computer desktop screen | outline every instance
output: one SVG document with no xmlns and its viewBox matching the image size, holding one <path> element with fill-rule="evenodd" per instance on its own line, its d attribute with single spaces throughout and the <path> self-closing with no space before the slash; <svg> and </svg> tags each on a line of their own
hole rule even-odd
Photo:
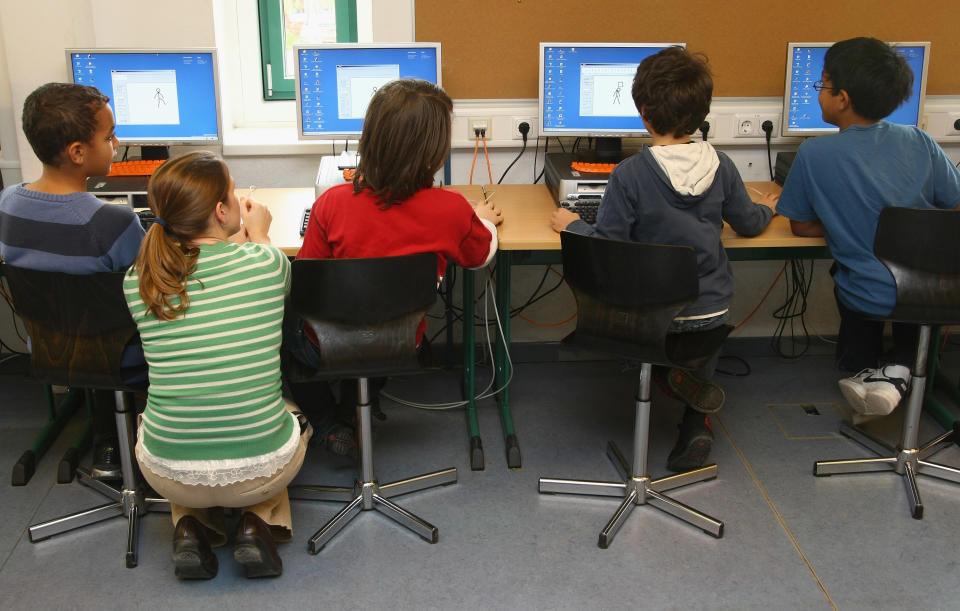
<svg viewBox="0 0 960 611">
<path fill-rule="evenodd" d="M 839 128 L 823 121 L 818 100 L 818 93 L 813 87 L 814 82 L 821 81 L 825 54 L 833 43 L 788 43 L 786 77 L 783 110 L 783 136 L 814 136 L 837 132 Z M 905 125 L 919 126 L 922 115 L 925 93 L 930 46 L 929 42 L 890 43 L 906 60 L 914 75 L 911 97 L 884 120 Z"/>
<path fill-rule="evenodd" d="M 671 46 L 684 46 L 684 43 L 584 43 L 550 42 L 540 44 L 539 63 L 540 67 L 539 92 L 540 134 L 547 136 L 583 136 L 615 139 L 605 142 L 619 149 L 619 138 L 648 136 L 631 95 L 633 80 L 638 66 L 643 59 Z"/>
<path fill-rule="evenodd" d="M 297 59 L 296 80 L 296 97 L 298 132 L 301 139 L 355 138 L 360 135 L 367 106 L 375 91 L 386 82 L 400 78 L 415 78 L 441 85 L 441 60 L 440 43 L 378 44 L 339 43 L 316 45 L 296 45 L 294 50 Z"/>
<path fill-rule="evenodd" d="M 104 49 L 70 49 L 66 51 L 73 83 L 93 86 L 109 97 L 116 124 L 115 133 L 121 144 L 147 146 L 151 153 L 144 152 L 145 159 L 152 154 L 166 155 L 166 146 L 188 144 L 215 144 L 220 142 L 220 129 L 216 49 L 138 50 Z"/>
</svg>

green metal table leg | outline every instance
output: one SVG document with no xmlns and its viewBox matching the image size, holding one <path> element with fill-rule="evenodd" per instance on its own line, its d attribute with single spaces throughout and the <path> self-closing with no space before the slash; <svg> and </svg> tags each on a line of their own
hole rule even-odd
<svg viewBox="0 0 960 611">
<path fill-rule="evenodd" d="M 521 453 L 515 432 L 509 400 L 510 365 L 507 358 L 509 348 L 510 328 L 511 319 L 510 315 L 511 261 L 510 251 L 499 251 L 497 255 L 496 270 L 496 297 L 498 311 L 503 329 L 503 337 L 497 336 L 495 366 L 496 388 L 501 389 L 497 396 L 499 405 L 506 449 L 508 467 L 517 469 L 522 467 Z"/>
<path fill-rule="evenodd" d="M 83 394 L 86 405 L 87 418 L 81 430 L 71 446 L 60 459 L 57 472 L 57 484 L 63 484 L 72 483 L 81 454 L 90 446 L 92 439 L 92 430 L 94 397 L 91 389 L 85 389 Z"/>
<path fill-rule="evenodd" d="M 485 466 L 484 454 L 480 435 L 476 404 L 475 379 L 475 328 L 474 324 L 475 294 L 475 271 L 463 269 L 462 295 L 463 307 L 463 391 L 464 397 L 467 402 L 466 410 L 469 436 L 471 470 L 484 470 Z"/>
<path fill-rule="evenodd" d="M 932 336 L 927 367 L 927 383 L 924 399 L 924 409 L 932 416 L 945 428 L 949 429 L 953 427 L 957 417 L 956 413 L 938 400 L 934 395 L 935 389 L 948 395 L 955 406 L 960 407 L 960 391 L 939 369 L 939 348 L 943 330 L 938 326 Z"/>
<path fill-rule="evenodd" d="M 48 422 L 13 467 L 11 482 L 13 486 L 23 486 L 29 481 L 35 471 L 37 462 L 45 453 L 66 424 L 71 418 L 82 401 L 82 391 L 70 389 L 58 407 L 56 404 L 50 386 L 44 386 L 45 393 L 48 404 Z"/>
</svg>

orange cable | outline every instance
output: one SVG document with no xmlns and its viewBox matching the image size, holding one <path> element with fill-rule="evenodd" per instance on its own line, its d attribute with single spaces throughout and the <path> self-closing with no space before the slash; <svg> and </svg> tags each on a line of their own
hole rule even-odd
<svg viewBox="0 0 960 611">
<path fill-rule="evenodd" d="M 488 170 L 489 184 L 494 184 L 492 176 L 492 171 L 485 136 L 485 132 L 481 132 L 481 137 L 483 144 L 484 152 L 487 166 Z"/>
<path fill-rule="evenodd" d="M 479 132 L 476 136 L 475 148 L 472 162 L 471 167 L 468 184 L 472 185 L 473 175 L 476 161 L 479 148 L 480 139 Z"/>
<path fill-rule="evenodd" d="M 735 326 L 731 333 L 735 332 L 745 324 L 759 309 L 776 285 L 780 278 L 784 274 L 787 263 L 785 261 L 780 271 L 762 298 L 754 309 L 742 322 Z"/>
<path fill-rule="evenodd" d="M 943 335 L 942 342 L 940 348 L 940 352 L 943 352 L 947 344 L 948 339 L 950 334 L 950 326 L 943 326 Z"/>
<path fill-rule="evenodd" d="M 555 323 L 541 323 L 530 319 L 523 315 L 518 313 L 517 316 L 523 320 L 533 325 L 541 327 L 554 327 L 561 326 L 570 322 L 577 317 L 577 313 L 575 313 L 567 319 L 563 321 Z"/>
</svg>

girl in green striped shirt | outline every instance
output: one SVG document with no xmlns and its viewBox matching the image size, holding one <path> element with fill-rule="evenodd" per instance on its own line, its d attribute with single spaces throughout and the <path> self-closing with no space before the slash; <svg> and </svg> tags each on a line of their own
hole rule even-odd
<svg viewBox="0 0 960 611">
<path fill-rule="evenodd" d="M 247 577 L 276 576 L 283 570 L 274 542 L 289 540 L 292 532 L 286 487 L 300 469 L 310 431 L 288 408 L 281 394 L 279 353 L 285 294 L 288 290 L 290 265 L 283 253 L 269 244 L 270 212 L 260 203 L 234 195 L 234 182 L 224 162 L 208 152 L 194 152 L 166 161 L 151 178 L 148 189 L 149 205 L 157 217 L 124 281 L 126 300 L 141 335 L 150 378 L 147 404 L 141 420 L 136 454 L 146 481 L 171 502 L 174 525 L 173 560 L 178 578 L 211 578 L 217 574 L 217 558 L 210 548 L 227 542 L 221 506 L 244 508 L 234 543 L 234 558 L 246 568 Z"/>
</svg>

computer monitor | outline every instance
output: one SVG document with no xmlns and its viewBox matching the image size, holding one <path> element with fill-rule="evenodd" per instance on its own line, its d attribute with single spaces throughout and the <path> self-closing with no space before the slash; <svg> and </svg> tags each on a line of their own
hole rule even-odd
<svg viewBox="0 0 960 611">
<path fill-rule="evenodd" d="M 211 48 L 170 50 L 150 49 L 67 49 L 66 54 L 73 83 L 93 86 L 109 97 L 116 124 L 115 134 L 122 145 L 141 145 L 141 156 L 146 159 L 166 159 L 171 145 L 213 145 L 221 142 L 217 61 L 216 50 Z"/>
<path fill-rule="evenodd" d="M 540 134 L 547 136 L 566 136 L 597 137 L 597 160 L 619 161 L 622 137 L 649 137 L 631 97 L 632 86 L 637 67 L 643 59 L 671 46 L 683 47 L 685 43 L 599 43 L 541 42 L 539 57 L 539 100 Z"/>
<path fill-rule="evenodd" d="M 787 136 L 815 136 L 838 132 L 838 128 L 822 120 L 817 91 L 813 87 L 814 82 L 821 81 L 825 54 L 834 43 L 818 42 L 814 43 L 788 43 L 785 89 L 783 106 L 782 135 Z M 884 120 L 905 125 L 919 126 L 922 116 L 926 85 L 930 46 L 930 42 L 899 42 L 891 44 L 906 60 L 914 75 L 911 97 Z"/>
<path fill-rule="evenodd" d="M 296 100 L 298 133 L 301 139 L 357 138 L 361 133 L 367 106 L 375 91 L 386 82 L 400 78 L 415 78 L 441 85 L 441 43 L 392 43 L 388 44 L 364 43 L 338 43 L 334 44 L 296 45 L 294 51 L 296 58 Z"/>
</svg>

